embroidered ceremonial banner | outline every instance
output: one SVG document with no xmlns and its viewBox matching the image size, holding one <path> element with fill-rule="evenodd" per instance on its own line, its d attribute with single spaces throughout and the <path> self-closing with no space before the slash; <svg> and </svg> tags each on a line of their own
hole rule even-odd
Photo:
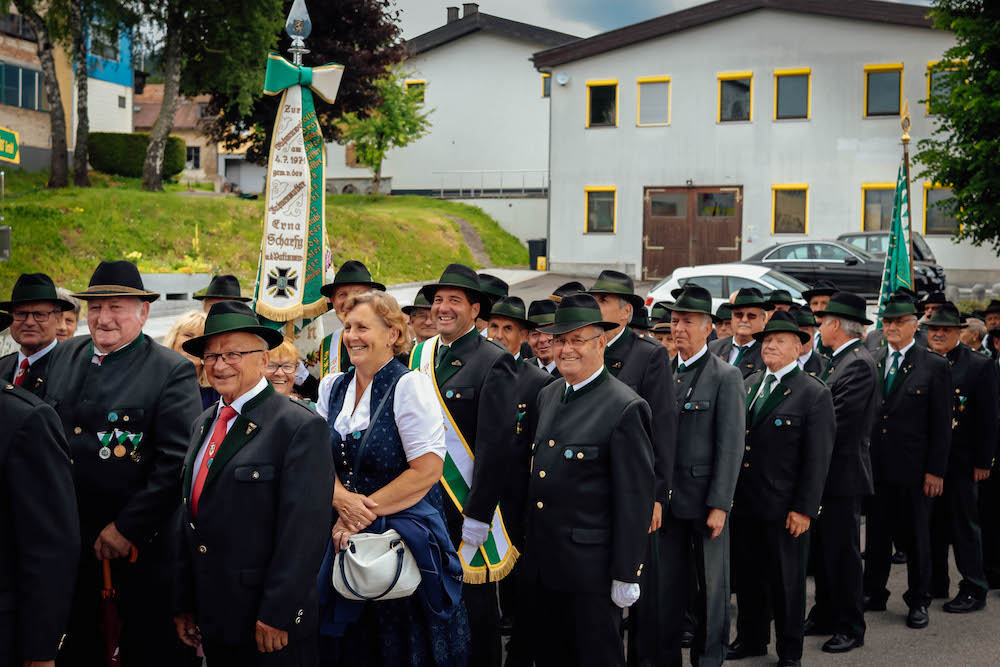
<svg viewBox="0 0 1000 667">
<path fill-rule="evenodd" d="M 329 103 L 334 102 L 344 67 L 334 64 L 314 68 L 295 66 L 273 52 L 268 58 L 264 92 L 269 95 L 282 94 L 272 136 L 267 171 L 265 217 L 254 302 L 256 312 L 266 318 L 278 322 L 317 317 L 327 311 L 327 302 L 320 292 L 324 276 L 324 261 L 326 254 L 325 209 L 325 145 L 314 108 L 312 90 Z"/>
<path fill-rule="evenodd" d="M 899 168 L 894 196 L 893 212 L 889 234 L 889 245 L 884 264 L 882 281 L 876 313 L 880 313 L 891 295 L 900 287 L 913 289 L 911 282 L 911 230 L 905 162 L 902 162 Z M 882 329 L 882 319 L 879 315 L 875 329 Z"/>
<path fill-rule="evenodd" d="M 344 372 L 348 369 L 342 367 L 342 361 L 341 357 L 342 345 L 343 328 L 341 328 L 323 339 L 319 349 L 319 356 L 320 378 L 331 372 Z M 346 360 L 348 364 L 350 360 Z"/>
<path fill-rule="evenodd" d="M 411 354 L 410 361 L 411 368 L 429 376 L 435 389 L 444 419 L 444 426 L 447 451 L 441 482 L 448 495 L 461 513 L 468 494 L 473 474 L 474 454 L 449 412 L 436 381 L 434 365 L 439 336 L 434 336 L 416 346 Z M 458 554 L 462 563 L 465 583 L 476 584 L 502 580 L 511 570 L 520 554 L 510 541 L 498 506 L 494 512 L 489 535 L 485 543 L 477 548 L 463 542 L 459 545 Z"/>
</svg>

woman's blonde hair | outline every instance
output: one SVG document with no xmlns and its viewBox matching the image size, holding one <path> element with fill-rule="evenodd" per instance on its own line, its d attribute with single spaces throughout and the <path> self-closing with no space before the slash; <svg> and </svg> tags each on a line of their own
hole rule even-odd
<svg viewBox="0 0 1000 667">
<path fill-rule="evenodd" d="M 344 305 L 344 311 L 345 315 L 358 305 L 367 304 L 386 326 L 397 331 L 399 335 L 393 346 L 393 354 L 398 355 L 409 351 L 412 343 L 407 334 L 407 324 L 403 313 L 394 297 L 382 291 L 370 291 L 348 297 Z"/>
<path fill-rule="evenodd" d="M 301 356 L 294 343 L 286 339 L 278 346 L 270 350 L 270 357 L 273 362 L 277 358 L 281 358 L 290 357 L 293 361 L 297 362 L 301 360 Z"/>
<path fill-rule="evenodd" d="M 163 345 L 169 349 L 174 350 L 177 339 L 180 333 L 186 331 L 191 331 L 197 336 L 203 335 L 207 314 L 202 311 L 189 311 L 177 318 L 164 338 Z M 204 366 L 200 364 L 198 377 L 200 386 L 205 387 L 210 386 Z"/>
</svg>

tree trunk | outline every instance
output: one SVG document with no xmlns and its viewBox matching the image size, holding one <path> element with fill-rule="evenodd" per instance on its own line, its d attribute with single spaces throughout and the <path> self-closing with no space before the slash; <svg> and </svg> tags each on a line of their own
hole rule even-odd
<svg viewBox="0 0 1000 667">
<path fill-rule="evenodd" d="M 183 11 L 179 2 L 173 0 L 168 10 L 166 41 L 163 60 L 165 81 L 163 98 L 160 112 L 151 130 L 143 169 L 142 188 L 151 191 L 163 191 L 163 164 L 166 142 L 172 129 L 176 109 L 178 105 L 181 73 L 182 68 L 181 39 L 183 27 Z"/>
<path fill-rule="evenodd" d="M 36 10 L 31 0 L 14 0 L 15 7 L 36 34 L 37 52 L 44 77 L 45 90 L 50 111 L 51 154 L 49 188 L 68 187 L 68 152 L 66 134 L 66 120 L 57 79 L 53 54 L 53 44 L 45 23 Z"/>
<path fill-rule="evenodd" d="M 73 53 L 76 61 L 77 83 L 77 121 L 76 138 L 73 159 L 73 176 L 74 184 L 79 187 L 90 187 L 88 164 L 89 123 L 88 110 L 88 82 L 87 49 L 84 37 L 81 4 L 81 0 L 70 0 L 70 27 Z"/>
</svg>

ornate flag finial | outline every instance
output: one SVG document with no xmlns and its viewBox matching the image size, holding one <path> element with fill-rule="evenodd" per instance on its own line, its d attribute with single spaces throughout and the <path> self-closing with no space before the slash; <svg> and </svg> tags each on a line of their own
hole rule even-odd
<svg viewBox="0 0 1000 667">
<path fill-rule="evenodd" d="M 291 47 L 287 50 L 292 54 L 294 65 L 302 65 L 302 54 L 309 53 L 309 50 L 305 48 L 304 41 L 311 34 L 312 24 L 304 0 L 295 0 L 292 6 L 285 25 L 286 32 L 292 40 Z"/>
</svg>

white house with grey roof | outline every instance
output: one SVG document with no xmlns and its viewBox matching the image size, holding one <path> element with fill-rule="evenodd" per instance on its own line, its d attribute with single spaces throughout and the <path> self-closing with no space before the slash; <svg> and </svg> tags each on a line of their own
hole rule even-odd
<svg viewBox="0 0 1000 667">
<path fill-rule="evenodd" d="M 887 228 L 891 216 L 893 189 L 902 157 L 900 115 L 904 99 L 910 104 L 913 146 L 935 128 L 933 113 L 925 103 L 936 63 L 954 42 L 952 33 L 933 29 L 925 6 L 866 0 L 719 0 L 535 53 L 535 67 L 552 76 L 548 248 L 549 269 L 595 276 L 602 268 L 615 267 L 641 279 L 666 277 L 678 266 L 740 260 L 781 241 L 836 237 L 843 233 Z M 953 282 L 993 282 L 1000 278 L 1000 262 L 988 249 L 953 243 L 954 221 L 930 205 L 950 192 L 922 179 L 913 179 L 911 211 L 914 229 L 922 234 Z"/>
</svg>

